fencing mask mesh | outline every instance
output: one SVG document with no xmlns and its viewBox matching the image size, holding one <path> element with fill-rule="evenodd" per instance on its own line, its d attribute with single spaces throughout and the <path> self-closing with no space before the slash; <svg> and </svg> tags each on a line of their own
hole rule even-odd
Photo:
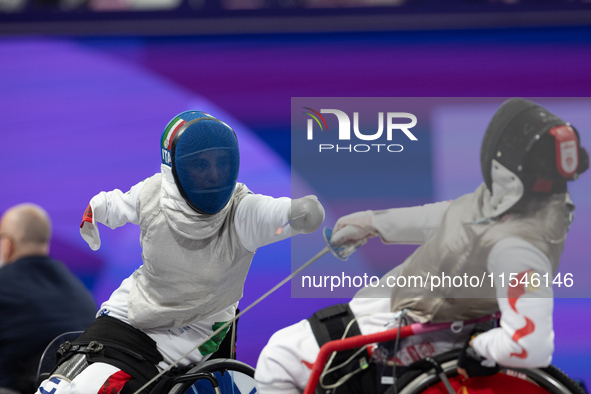
<svg viewBox="0 0 591 394">
<path fill-rule="evenodd" d="M 162 138 L 162 154 L 163 164 L 171 166 L 175 183 L 182 197 L 192 209 L 199 213 L 214 214 L 220 211 L 226 205 L 233 193 L 239 172 L 239 154 L 238 143 L 234 132 L 229 126 L 207 114 L 199 111 L 187 111 L 174 118 L 166 128 Z"/>
</svg>

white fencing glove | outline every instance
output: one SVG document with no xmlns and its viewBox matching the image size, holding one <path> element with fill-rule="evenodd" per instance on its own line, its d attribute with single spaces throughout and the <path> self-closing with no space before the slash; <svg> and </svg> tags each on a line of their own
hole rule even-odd
<svg viewBox="0 0 591 394">
<path fill-rule="evenodd" d="M 301 198 L 292 200 L 289 215 L 291 228 L 297 232 L 307 234 L 316 231 L 320 226 L 324 220 L 325 212 L 323 207 L 315 195 L 309 195 Z"/>
<path fill-rule="evenodd" d="M 357 212 L 340 218 L 336 223 L 332 233 L 330 243 L 336 247 L 348 244 L 358 243 L 372 237 L 379 235 L 379 233 L 372 225 L 372 221 L 373 211 L 369 210 L 367 211 Z"/>
<path fill-rule="evenodd" d="M 90 202 L 84 213 L 82 221 L 80 227 L 80 233 L 82 237 L 88 244 L 93 251 L 99 250 L 101 244 L 98 227 L 96 221 L 94 217 L 93 212 L 92 202 Z"/>
</svg>

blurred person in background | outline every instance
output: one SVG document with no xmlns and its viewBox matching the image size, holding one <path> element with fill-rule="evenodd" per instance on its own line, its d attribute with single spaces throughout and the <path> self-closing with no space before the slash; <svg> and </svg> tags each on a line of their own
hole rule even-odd
<svg viewBox="0 0 591 394">
<path fill-rule="evenodd" d="M 35 204 L 20 204 L 7 210 L 0 220 L 0 387 L 15 390 L 24 394 L 35 392 L 35 385 L 37 368 L 42 352 L 52 339 L 65 332 L 84 330 L 94 319 L 97 309 L 93 297 L 80 280 L 71 273 L 62 262 L 51 259 L 48 255 L 51 236 L 51 221 L 45 210 Z"/>
</svg>

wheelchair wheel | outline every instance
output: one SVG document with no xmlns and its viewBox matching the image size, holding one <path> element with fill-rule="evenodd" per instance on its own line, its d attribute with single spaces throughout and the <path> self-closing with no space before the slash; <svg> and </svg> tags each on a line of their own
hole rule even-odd
<svg viewBox="0 0 591 394">
<path fill-rule="evenodd" d="M 46 347 L 40 359 L 36 372 L 36 388 L 46 379 L 49 377 L 50 372 L 54 369 L 57 359 L 57 352 L 61 345 L 62 344 L 67 341 L 73 341 L 79 337 L 84 331 L 70 331 L 62 334 L 53 339 Z"/>
<path fill-rule="evenodd" d="M 230 359 L 217 359 L 208 361 L 193 368 L 183 375 L 174 379 L 172 388 L 168 394 L 212 394 L 216 393 L 215 385 L 219 385 L 219 392 L 222 394 L 252 394 L 256 393 L 256 382 L 254 379 L 254 369 L 248 365 L 238 361 Z"/>
<path fill-rule="evenodd" d="M 537 369 L 502 368 L 500 373 L 493 376 L 465 379 L 456 373 L 458 352 L 454 351 L 442 356 L 437 360 L 446 374 L 457 393 L 468 394 L 472 392 L 482 393 L 485 388 L 490 393 L 557 394 L 587 394 L 585 390 L 560 370 L 553 366 Z M 433 370 L 425 372 L 412 370 L 399 377 L 396 385 L 398 394 L 442 394 L 447 392 L 440 380 Z M 385 394 L 394 394 L 396 391 L 395 387 L 390 387 Z"/>
</svg>

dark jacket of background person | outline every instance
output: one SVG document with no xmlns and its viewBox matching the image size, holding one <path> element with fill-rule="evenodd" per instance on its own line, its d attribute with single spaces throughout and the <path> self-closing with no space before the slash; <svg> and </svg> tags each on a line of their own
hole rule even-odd
<svg viewBox="0 0 591 394">
<path fill-rule="evenodd" d="M 24 375 L 30 375 L 32 366 L 35 372 L 41 354 L 50 341 L 64 332 L 83 330 L 93 321 L 96 313 L 96 305 L 92 296 L 79 279 L 74 276 L 62 263 L 45 256 L 33 256 L 19 259 L 13 263 L 0 268 L 0 387 L 8 387 L 19 391 L 24 394 L 35 391 Z"/>
</svg>

